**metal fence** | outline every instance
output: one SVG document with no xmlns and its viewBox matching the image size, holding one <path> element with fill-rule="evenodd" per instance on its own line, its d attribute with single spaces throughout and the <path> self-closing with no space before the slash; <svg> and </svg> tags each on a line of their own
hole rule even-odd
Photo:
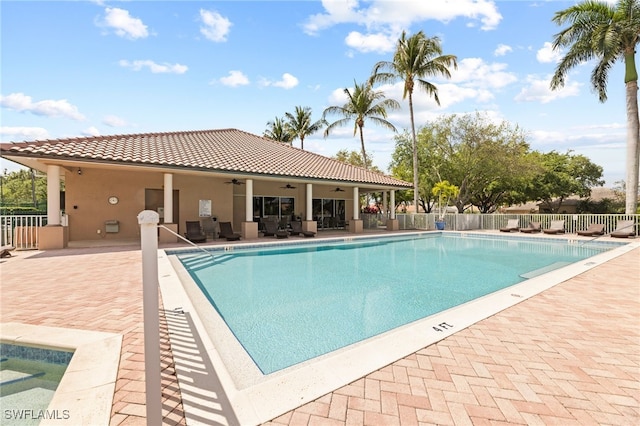
<svg viewBox="0 0 640 426">
<path fill-rule="evenodd" d="M 591 223 L 604 224 L 605 235 L 615 230 L 618 221 L 625 220 L 634 221 L 636 236 L 640 228 L 640 215 L 636 214 L 629 215 L 625 214 L 445 214 L 444 221 L 446 230 L 497 230 L 506 226 L 509 219 L 518 219 L 519 227 L 527 227 L 530 222 L 540 222 L 543 229 L 548 228 L 552 221 L 564 220 L 565 233 L 575 233 L 579 230 L 585 230 Z M 397 214 L 399 228 L 404 230 L 411 229 L 432 230 L 437 228 L 435 224 L 438 215 L 431 213 L 429 214 Z"/>
<path fill-rule="evenodd" d="M 20 250 L 38 249 L 39 228 L 47 225 L 47 215 L 2 215 L 0 218 L 0 241 L 2 246 L 10 246 Z"/>
</svg>

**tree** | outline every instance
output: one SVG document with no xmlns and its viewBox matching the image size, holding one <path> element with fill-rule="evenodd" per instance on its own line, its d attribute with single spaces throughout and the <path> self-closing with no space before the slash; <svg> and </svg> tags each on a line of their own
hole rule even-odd
<svg viewBox="0 0 640 426">
<path fill-rule="evenodd" d="M 600 186 L 605 182 L 601 180 L 602 174 L 602 167 L 593 163 L 586 157 L 582 155 L 573 155 L 570 151 L 564 154 L 554 151 L 547 153 L 533 153 L 532 161 L 537 161 L 542 167 L 542 171 L 531 181 L 527 193 L 529 200 L 541 201 L 544 208 L 553 213 L 558 212 L 564 200 L 571 195 L 577 195 L 581 197 L 588 197 L 591 193 L 591 187 Z"/>
<path fill-rule="evenodd" d="M 639 148 L 640 130 L 637 93 L 638 89 L 638 76 L 635 61 L 635 47 L 640 41 L 640 0 L 620 0 L 614 5 L 597 1 L 587 0 L 556 13 L 552 21 L 559 25 L 570 24 L 556 35 L 553 42 L 553 48 L 557 50 L 568 46 L 568 51 L 557 66 L 551 82 L 551 90 L 564 86 L 566 75 L 573 68 L 587 61 L 595 59 L 597 63 L 591 75 L 591 84 L 603 104 L 607 99 L 606 93 L 608 74 L 616 61 L 622 60 L 625 65 L 626 104 L 627 122 L 627 149 L 626 172 L 627 184 L 625 210 L 627 214 L 635 214 L 637 209 L 640 154 Z"/>
<path fill-rule="evenodd" d="M 285 125 L 287 131 L 293 135 L 291 141 L 299 138 L 301 145 L 301 149 L 304 150 L 304 141 L 305 137 L 313 134 L 320 130 L 327 123 L 322 119 L 312 123 L 311 116 L 312 112 L 310 107 L 296 106 L 293 114 L 288 112 L 284 114 L 287 121 Z"/>
<path fill-rule="evenodd" d="M 267 128 L 263 134 L 264 137 L 280 142 L 285 143 L 291 144 L 293 139 L 293 135 L 287 128 L 283 118 L 276 117 L 274 121 L 267 122 Z"/>
<path fill-rule="evenodd" d="M 371 81 L 380 82 L 391 82 L 399 79 L 404 82 L 403 99 L 408 98 L 409 105 L 413 146 L 413 166 L 414 204 L 417 212 L 419 193 L 419 179 L 417 142 L 413 104 L 413 94 L 416 83 L 418 87 L 434 98 L 437 104 L 440 105 L 437 88 L 434 84 L 426 80 L 425 77 L 442 76 L 447 78 L 451 76 L 449 69 L 452 66 L 457 69 L 457 57 L 452 55 L 443 55 L 439 37 L 428 38 L 421 30 L 408 38 L 405 30 L 401 36 L 397 43 L 392 62 L 384 61 L 379 62 L 374 66 Z"/>
<path fill-rule="evenodd" d="M 515 199 L 523 192 L 527 179 L 531 177 L 536 169 L 535 163 L 526 161 L 529 146 L 521 129 L 506 122 L 494 123 L 485 114 L 471 114 L 442 116 L 420 129 L 417 138 L 418 163 L 420 172 L 419 177 L 419 202 L 426 212 L 431 212 L 435 200 L 431 191 L 437 182 L 447 180 L 460 188 L 453 202 L 461 213 L 472 205 L 477 206 L 483 214 L 495 211 L 499 205 L 510 199 Z M 392 156 L 391 166 L 395 176 L 406 180 L 411 166 L 411 147 L 409 134 L 403 138 L 396 138 L 396 148 Z"/>
<path fill-rule="evenodd" d="M 438 197 L 438 207 L 440 211 L 439 216 L 439 220 L 443 222 L 446 211 L 446 208 L 449 204 L 451 198 L 456 197 L 459 191 L 458 187 L 454 185 L 449 183 L 446 179 L 437 183 L 433 186 L 432 191 L 433 195 Z M 446 200 L 443 204 L 443 197 Z"/>
<path fill-rule="evenodd" d="M 355 166 L 362 167 L 372 171 L 383 173 L 377 166 L 372 166 L 372 157 L 368 155 L 366 165 L 363 159 L 362 154 L 355 151 L 349 151 L 346 149 L 341 149 L 331 158 L 333 158 L 341 162 Z"/>
<path fill-rule="evenodd" d="M 365 120 L 370 120 L 376 124 L 387 128 L 395 132 L 396 128 L 387 119 L 387 110 L 392 109 L 399 109 L 399 103 L 392 99 L 385 99 L 385 94 L 381 91 L 374 91 L 370 83 L 359 84 L 354 81 L 353 93 L 346 87 L 343 92 L 347 95 L 347 102 L 342 106 L 330 106 L 325 109 L 323 113 L 323 121 L 329 115 L 340 115 L 343 117 L 328 125 L 324 133 L 325 138 L 336 128 L 346 125 L 353 120 L 354 124 L 354 137 L 359 131 L 363 164 L 366 169 L 369 164 L 365 148 L 363 130 L 365 124 Z"/>
<path fill-rule="evenodd" d="M 46 176 L 42 175 L 37 175 L 33 169 L 23 169 L 7 174 L 3 174 L 2 179 L 1 193 L 2 207 L 32 206 L 33 208 L 37 208 L 39 204 L 46 204 L 47 194 L 47 187 Z"/>
</svg>

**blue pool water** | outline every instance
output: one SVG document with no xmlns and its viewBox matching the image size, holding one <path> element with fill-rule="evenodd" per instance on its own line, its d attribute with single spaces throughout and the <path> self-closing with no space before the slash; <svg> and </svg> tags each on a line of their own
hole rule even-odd
<svg viewBox="0 0 640 426">
<path fill-rule="evenodd" d="M 64 419 L 69 413 L 56 413 L 48 411 L 47 408 L 72 357 L 72 352 L 25 346 L 4 343 L 0 343 L 0 406 L 2 406 L 2 425 L 38 425 L 42 419 Z"/>
<path fill-rule="evenodd" d="M 444 235 L 440 236 L 423 235 L 408 237 L 354 239 L 349 242 L 319 242 L 315 244 L 247 249 L 213 253 L 214 257 L 193 253 L 178 256 L 187 270 L 263 373 L 268 374 L 423 318 L 515 284 L 532 277 L 586 258 L 615 247 L 611 245 L 578 245 L 556 240 L 513 238 L 476 238 Z"/>
</svg>

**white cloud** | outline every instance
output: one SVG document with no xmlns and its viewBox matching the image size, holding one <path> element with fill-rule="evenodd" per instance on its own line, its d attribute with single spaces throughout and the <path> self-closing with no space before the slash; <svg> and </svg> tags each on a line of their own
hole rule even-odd
<svg viewBox="0 0 640 426">
<path fill-rule="evenodd" d="M 278 87 L 286 89 L 290 89 L 295 87 L 299 84 L 299 80 L 294 76 L 288 73 L 284 73 L 281 80 L 277 81 L 272 81 L 267 79 L 263 79 L 260 81 L 260 85 L 265 86 L 271 86 Z"/>
<path fill-rule="evenodd" d="M 540 63 L 546 63 L 559 62 L 562 56 L 561 52 L 553 49 L 552 43 L 548 42 L 545 42 L 543 47 L 537 51 L 536 58 Z"/>
<path fill-rule="evenodd" d="M 482 87 L 496 89 L 504 87 L 517 81 L 517 77 L 512 73 L 505 71 L 509 67 L 504 63 L 486 63 L 482 58 L 466 58 L 458 62 L 458 69 L 451 69 L 451 82 L 469 85 L 476 87 Z"/>
<path fill-rule="evenodd" d="M 77 107 L 71 104 L 66 100 L 47 100 L 39 101 L 34 103 L 31 97 L 20 93 L 14 93 L 7 96 L 0 96 L 0 106 L 20 112 L 29 112 L 36 115 L 51 117 L 64 117 L 79 121 L 86 119 L 78 110 Z"/>
<path fill-rule="evenodd" d="M 184 74 L 188 69 L 187 65 L 175 64 L 170 64 L 166 63 L 160 64 L 154 62 L 150 60 L 137 60 L 130 62 L 126 60 L 120 60 L 119 65 L 126 68 L 129 68 L 135 71 L 139 71 L 144 68 L 148 68 L 152 73 L 161 73 Z"/>
<path fill-rule="evenodd" d="M 564 87 L 551 91 L 550 86 L 551 76 L 542 79 L 535 76 L 527 76 L 527 84 L 514 99 L 519 102 L 539 102 L 543 104 L 551 102 L 558 99 L 574 96 L 578 96 L 582 84 L 567 80 Z"/>
<path fill-rule="evenodd" d="M 232 24 L 227 18 L 214 11 L 209 11 L 202 9 L 200 11 L 200 17 L 204 25 L 200 27 L 200 32 L 209 40 L 216 42 L 222 42 L 226 41 Z"/>
<path fill-rule="evenodd" d="M 123 127 L 128 125 L 128 123 L 123 119 L 117 116 L 112 115 L 108 115 L 103 118 L 102 123 L 110 127 Z"/>
<path fill-rule="evenodd" d="M 243 85 L 248 85 L 249 81 L 248 77 L 240 71 L 236 70 L 232 70 L 227 77 L 223 77 L 218 80 L 225 86 L 235 87 Z"/>
<path fill-rule="evenodd" d="M 118 36 L 131 39 L 146 38 L 149 34 L 146 26 L 140 19 L 131 17 L 128 11 L 120 8 L 106 8 L 104 19 L 99 25 L 113 29 Z"/>
<path fill-rule="evenodd" d="M 82 131 L 81 134 L 87 136 L 99 136 L 100 134 L 100 132 L 96 127 L 92 126 Z"/>
<path fill-rule="evenodd" d="M 458 0 L 454 1 L 440 0 L 419 1 L 401 0 L 392 1 L 384 0 L 374 0 L 361 3 L 357 0 L 322 0 L 325 13 L 316 14 L 309 17 L 303 26 L 305 33 L 314 34 L 322 30 L 338 24 L 351 23 L 362 25 L 369 29 L 390 28 L 408 28 L 413 23 L 432 19 L 447 23 L 457 18 L 466 18 L 474 22 L 479 20 L 482 30 L 488 30 L 495 29 L 502 18 L 496 7 L 495 2 L 490 0 Z"/>
<path fill-rule="evenodd" d="M 38 127 L 14 127 L 2 126 L 0 129 L 0 135 L 3 142 L 7 141 L 22 141 L 41 140 L 50 139 L 50 135 L 46 129 Z"/>
<path fill-rule="evenodd" d="M 504 56 L 508 53 L 513 51 L 512 47 L 508 45 L 503 44 L 499 44 L 495 50 L 494 51 L 494 56 Z"/>
<path fill-rule="evenodd" d="M 374 34 L 363 34 L 356 31 L 351 31 L 345 39 L 345 43 L 350 47 L 361 52 L 371 52 L 384 53 L 392 51 L 395 47 L 398 37 L 397 33 L 392 35 L 380 33 Z"/>
</svg>

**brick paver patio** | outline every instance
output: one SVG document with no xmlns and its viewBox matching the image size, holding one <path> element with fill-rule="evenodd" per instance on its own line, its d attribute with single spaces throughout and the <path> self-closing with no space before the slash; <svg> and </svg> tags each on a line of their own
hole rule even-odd
<svg viewBox="0 0 640 426">
<path fill-rule="evenodd" d="M 640 425 L 640 249 L 636 249 L 474 325 L 316 400 L 270 421 L 274 425 L 418 425 L 513 424 L 582 425 L 595 424 Z M 111 425 L 145 424 L 141 263 L 140 250 L 134 247 L 71 249 L 47 252 L 14 252 L 15 256 L 0 262 L 0 321 L 85 329 L 123 334 L 123 346 L 111 417 Z M 179 387 L 173 372 L 173 363 L 165 326 L 161 326 L 164 424 L 185 424 Z"/>
</svg>

